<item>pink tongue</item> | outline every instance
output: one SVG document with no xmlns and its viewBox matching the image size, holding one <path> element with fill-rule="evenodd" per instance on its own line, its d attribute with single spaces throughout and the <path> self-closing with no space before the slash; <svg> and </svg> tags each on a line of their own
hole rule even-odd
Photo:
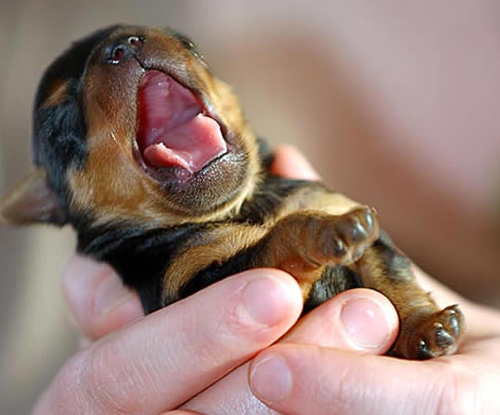
<svg viewBox="0 0 500 415">
<path fill-rule="evenodd" d="M 215 120 L 202 114 L 202 109 L 192 92 L 182 86 L 171 77 L 159 71 L 149 71 L 143 78 L 139 87 L 138 98 L 138 124 L 137 141 L 144 160 L 150 166 L 159 168 L 172 167 L 178 167 L 186 170 L 191 173 L 199 171 L 212 160 L 226 152 L 227 148 L 218 124 Z"/>
</svg>

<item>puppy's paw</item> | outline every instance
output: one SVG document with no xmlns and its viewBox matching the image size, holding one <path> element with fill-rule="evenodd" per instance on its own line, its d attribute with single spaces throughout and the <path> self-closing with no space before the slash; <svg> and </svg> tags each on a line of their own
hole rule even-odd
<svg viewBox="0 0 500 415">
<path fill-rule="evenodd" d="M 360 207 L 341 215 L 333 215 L 323 212 L 309 211 L 292 214 L 281 219 L 272 229 L 268 238 L 267 251 L 271 259 L 269 263 L 290 271 L 294 274 L 299 271 L 305 271 L 315 270 L 327 265 L 345 265 L 353 263 L 361 257 L 367 248 L 373 244 L 379 237 L 379 226 L 374 208 L 366 207 Z M 319 277 L 315 273 L 315 278 Z"/>
<path fill-rule="evenodd" d="M 332 217 L 330 226 L 325 226 L 320 239 L 322 247 L 322 252 L 331 257 L 327 262 L 335 264 L 340 264 L 344 265 L 352 263 L 358 260 L 363 254 L 368 247 L 372 245 L 379 236 L 379 229 L 377 216 L 375 210 L 367 206 L 364 206 L 337 217 Z"/>
<path fill-rule="evenodd" d="M 416 321 L 412 328 L 409 327 L 401 332 L 399 342 L 407 342 L 406 353 L 402 352 L 404 358 L 424 360 L 441 356 L 454 354 L 458 349 L 458 342 L 465 329 L 465 320 L 463 315 L 457 305 L 453 305 L 433 314 L 423 316 Z"/>
</svg>

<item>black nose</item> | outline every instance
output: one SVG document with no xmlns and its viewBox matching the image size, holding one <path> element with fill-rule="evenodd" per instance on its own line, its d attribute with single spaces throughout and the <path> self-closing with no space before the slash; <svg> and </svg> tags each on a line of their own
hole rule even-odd
<svg viewBox="0 0 500 415">
<path fill-rule="evenodd" d="M 128 37 L 119 39 L 115 41 L 106 47 L 105 54 L 107 62 L 114 64 L 118 64 L 124 62 L 132 57 L 139 57 L 142 51 L 144 42 L 144 38 L 137 36 L 128 36 Z"/>
</svg>

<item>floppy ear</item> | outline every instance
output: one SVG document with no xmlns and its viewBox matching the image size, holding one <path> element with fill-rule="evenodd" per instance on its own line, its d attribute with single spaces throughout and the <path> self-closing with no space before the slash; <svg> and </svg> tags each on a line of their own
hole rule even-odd
<svg viewBox="0 0 500 415">
<path fill-rule="evenodd" d="M 65 214 L 61 208 L 57 197 L 47 184 L 47 175 L 45 170 L 41 168 L 35 168 L 32 172 L 13 188 L 0 203 L 0 220 L 4 222 L 18 225 L 38 223 L 50 223 L 59 225 L 63 225 L 66 221 Z"/>
</svg>

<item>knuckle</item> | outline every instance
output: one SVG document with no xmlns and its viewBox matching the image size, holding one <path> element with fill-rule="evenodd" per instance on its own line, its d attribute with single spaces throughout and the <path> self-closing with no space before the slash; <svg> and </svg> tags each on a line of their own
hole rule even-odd
<svg viewBox="0 0 500 415">
<path fill-rule="evenodd" d="M 218 342 L 223 343 L 229 346 L 232 343 L 239 343 L 239 339 L 245 339 L 249 341 L 258 341 L 257 338 L 262 331 L 267 331 L 262 327 L 261 327 L 248 317 L 246 310 L 242 311 L 242 306 L 238 302 L 230 306 L 222 320 L 218 323 L 216 328 L 218 335 Z"/>
<path fill-rule="evenodd" d="M 182 356 L 177 359 L 180 363 L 189 356 L 196 356 L 196 360 L 199 367 L 211 367 L 220 365 L 221 361 L 225 358 L 226 346 L 232 344 L 234 340 L 233 330 L 227 326 L 228 325 L 221 321 L 214 326 L 202 325 L 197 322 L 193 322 L 191 329 L 179 334 L 178 344 L 181 344 Z M 182 371 L 182 364 L 179 364 L 178 370 Z"/>
<path fill-rule="evenodd" d="M 172 334 L 173 341 L 176 345 L 175 349 L 170 356 L 171 360 L 169 369 L 171 373 L 180 373 L 186 369 L 186 362 L 190 361 L 192 356 L 196 356 L 196 367 L 203 368 L 220 366 L 234 346 L 243 329 L 241 320 L 231 308 L 218 315 L 211 314 L 213 310 L 207 312 L 200 318 L 196 315 L 187 316 L 183 317 L 183 322 L 177 333 Z"/>
<path fill-rule="evenodd" d="M 138 403 L 140 400 L 136 392 L 140 372 L 134 367 L 135 363 L 130 362 L 130 366 L 124 367 L 123 350 L 123 341 L 117 336 L 113 342 L 106 342 L 90 349 L 87 355 L 80 383 L 84 399 L 97 409 L 97 413 L 116 414 L 125 414 L 134 413 L 138 409 Z"/>
<path fill-rule="evenodd" d="M 319 397 L 320 401 L 320 406 L 336 413 L 343 414 L 351 412 L 347 409 L 351 406 L 353 393 L 356 394 L 356 390 L 360 389 L 356 379 L 359 379 L 358 375 L 354 369 L 348 366 L 343 366 L 334 378 L 335 382 L 331 383 L 325 382 L 320 378 L 315 379 L 313 392 L 315 396 Z"/>
</svg>

